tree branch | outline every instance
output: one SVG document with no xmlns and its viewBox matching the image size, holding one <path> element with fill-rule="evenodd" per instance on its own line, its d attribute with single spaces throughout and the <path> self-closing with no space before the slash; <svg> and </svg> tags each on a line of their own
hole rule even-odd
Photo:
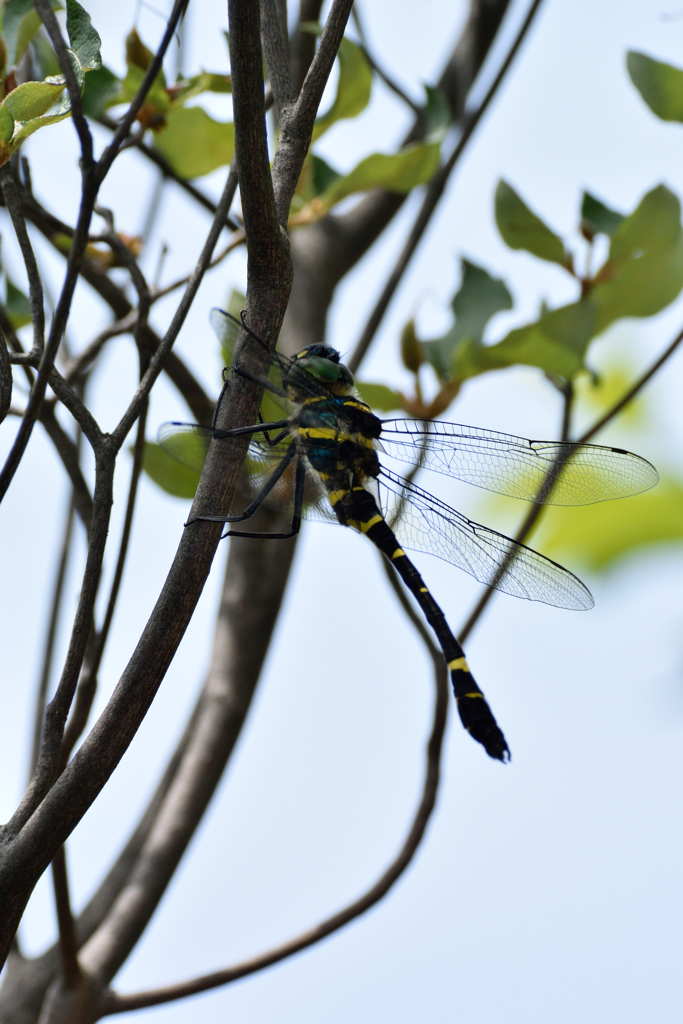
<svg viewBox="0 0 683 1024">
<path fill-rule="evenodd" d="M 0 170 L 0 183 L 3 195 L 21 251 L 28 278 L 33 332 L 33 345 L 28 357 L 37 361 L 44 349 L 45 320 L 42 282 L 35 257 L 28 234 L 24 218 L 9 164 L 5 164 Z"/>
<path fill-rule="evenodd" d="M 426 644 L 434 665 L 435 701 L 432 728 L 426 751 L 425 776 L 421 798 L 406 839 L 397 856 L 373 886 L 354 902 L 313 928 L 292 940 L 249 961 L 184 982 L 149 991 L 122 996 L 112 992 L 104 996 L 103 1013 L 109 1015 L 162 1004 L 218 987 L 262 970 L 318 943 L 367 911 L 384 897 L 409 865 L 424 835 L 430 817 L 435 805 L 440 773 L 440 757 L 449 704 L 448 675 L 443 657 L 431 641 L 425 629 L 399 587 L 396 593 L 409 618 Z M 387 571 L 391 581 L 392 571 L 390 565 Z"/>
<path fill-rule="evenodd" d="M 261 32 L 265 57 L 278 120 L 281 121 L 283 109 L 288 107 L 294 102 L 295 98 L 284 41 L 282 34 L 278 12 L 275 5 L 275 0 L 261 0 Z"/>
</svg>

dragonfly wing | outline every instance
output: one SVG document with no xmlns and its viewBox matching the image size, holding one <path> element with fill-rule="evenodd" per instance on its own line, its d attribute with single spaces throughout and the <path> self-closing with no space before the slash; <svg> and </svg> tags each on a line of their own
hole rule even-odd
<svg viewBox="0 0 683 1024">
<path fill-rule="evenodd" d="M 418 465 L 495 492 L 526 500 L 567 506 L 588 504 L 641 493 L 657 483 L 658 473 L 647 460 L 621 449 L 603 446 L 529 440 L 511 435 L 463 425 L 432 421 L 395 420 L 382 422 L 381 444 L 387 455 L 400 461 Z"/>
<path fill-rule="evenodd" d="M 383 468 L 380 477 L 380 491 L 385 514 L 400 543 L 410 549 L 435 555 L 466 571 L 480 582 L 513 596 L 541 602 L 557 607 L 577 610 L 590 609 L 594 605 L 590 593 L 577 577 L 557 563 L 495 531 L 474 522 L 426 492 Z"/>
</svg>

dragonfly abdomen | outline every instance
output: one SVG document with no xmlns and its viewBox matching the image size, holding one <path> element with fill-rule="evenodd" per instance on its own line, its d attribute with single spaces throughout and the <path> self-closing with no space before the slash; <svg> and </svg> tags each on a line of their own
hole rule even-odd
<svg viewBox="0 0 683 1024">
<path fill-rule="evenodd" d="M 506 741 L 481 691 L 470 672 L 462 647 L 448 626 L 444 613 L 431 594 L 418 571 L 402 549 L 397 539 L 382 514 L 372 493 L 365 489 L 356 479 L 350 488 L 339 487 L 329 493 L 330 501 L 340 522 L 366 535 L 392 564 L 420 606 L 438 641 L 449 669 L 460 718 L 464 726 L 474 739 L 481 743 L 491 757 L 503 761 L 509 760 L 510 755 Z"/>
</svg>

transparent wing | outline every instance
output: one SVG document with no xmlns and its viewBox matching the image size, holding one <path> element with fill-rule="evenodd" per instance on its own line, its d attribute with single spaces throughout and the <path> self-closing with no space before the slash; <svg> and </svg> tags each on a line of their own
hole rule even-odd
<svg viewBox="0 0 683 1024">
<path fill-rule="evenodd" d="M 284 456 L 287 448 L 291 442 L 291 436 L 274 446 L 267 445 L 261 435 L 255 435 L 251 441 L 240 479 L 231 514 L 240 514 L 261 491 Z M 159 444 L 171 457 L 192 469 L 201 473 L 212 437 L 220 443 L 223 439 L 219 430 L 190 423 L 169 422 L 162 425 L 158 434 Z M 337 521 L 327 501 L 324 489 L 315 476 L 309 472 L 306 478 L 303 513 L 306 517 L 326 521 Z M 293 512 L 294 500 L 294 459 L 263 502 L 264 506 L 279 510 L 289 515 Z"/>
<path fill-rule="evenodd" d="M 558 442 L 534 441 L 494 431 L 437 421 L 392 420 L 382 422 L 381 444 L 386 454 L 399 461 L 415 464 L 495 492 L 526 500 L 559 505 L 582 505 L 633 495 L 649 489 L 659 481 L 657 471 L 647 460 L 621 449 L 594 445 L 575 445 Z"/>
<path fill-rule="evenodd" d="M 382 468 L 379 480 L 380 503 L 399 541 L 408 549 L 432 554 L 464 570 L 480 582 L 513 596 L 541 602 L 561 608 L 583 610 L 593 607 L 593 600 L 588 590 L 578 578 L 557 563 L 495 531 L 476 523 L 404 479 Z"/>
</svg>

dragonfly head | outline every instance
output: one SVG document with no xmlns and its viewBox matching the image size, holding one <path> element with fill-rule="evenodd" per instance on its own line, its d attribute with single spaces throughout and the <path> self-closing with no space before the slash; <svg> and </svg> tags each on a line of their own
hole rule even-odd
<svg viewBox="0 0 683 1024">
<path fill-rule="evenodd" d="M 354 387 L 354 378 L 351 372 L 340 360 L 340 355 L 338 351 L 323 344 L 315 344 L 302 350 L 293 357 L 294 367 L 300 368 L 337 394 L 346 394 L 352 391 Z"/>
</svg>

